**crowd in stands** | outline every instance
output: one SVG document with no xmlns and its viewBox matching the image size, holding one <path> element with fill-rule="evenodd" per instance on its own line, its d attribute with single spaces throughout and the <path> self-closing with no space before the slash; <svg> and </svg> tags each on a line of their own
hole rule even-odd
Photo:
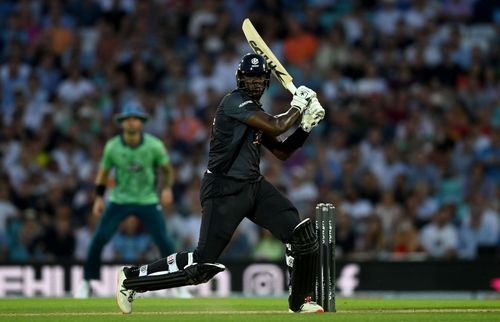
<svg viewBox="0 0 500 322">
<path fill-rule="evenodd" d="M 265 151 L 261 164 L 261 172 L 291 198 L 303 217 L 313 216 L 316 202 L 332 202 L 336 207 L 337 256 L 341 258 L 386 259 L 473 260 L 485 256 L 500 256 L 500 7 L 495 0 L 382 0 L 378 1 L 314 0 L 301 1 L 269 0 L 45 0 L 1 1 L 0 13 L 0 262 L 16 262 L 84 259 L 97 219 L 90 215 L 94 192 L 94 180 L 105 141 L 120 131 L 113 118 L 126 101 L 139 100 L 151 117 L 144 129 L 164 140 L 176 171 L 175 204 L 165 211 L 168 229 L 180 250 L 195 248 L 201 219 L 199 196 L 200 179 L 206 169 L 208 144 L 214 111 L 223 95 L 235 88 L 235 71 L 242 55 L 250 50 L 241 30 L 242 19 L 249 17 L 294 78 L 295 84 L 315 88 L 327 115 L 321 124 L 313 130 L 305 146 L 284 163 Z M 271 235 L 245 219 L 222 259 L 281 260 L 284 256 L 283 245 Z M 105 249 L 103 259 L 130 262 L 154 259 L 158 254 L 147 233 L 134 217 L 128 218 Z M 265 110 L 274 114 L 287 110 L 292 96 L 274 80 L 262 100 Z"/>
</svg>

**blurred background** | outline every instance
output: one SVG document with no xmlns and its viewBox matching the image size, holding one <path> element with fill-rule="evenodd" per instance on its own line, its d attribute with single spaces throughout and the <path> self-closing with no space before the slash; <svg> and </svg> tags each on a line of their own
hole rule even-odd
<svg viewBox="0 0 500 322">
<path fill-rule="evenodd" d="M 500 272 L 500 1 L 491 0 L 392 0 L 372 1 L 322 0 L 294 1 L 274 0 L 66 0 L 0 0 L 0 264 L 77 263 L 84 259 L 95 224 L 90 215 L 94 191 L 94 180 L 105 141 L 120 131 L 112 117 L 129 100 L 138 99 L 152 117 L 144 129 L 164 140 L 177 173 L 174 207 L 165 210 L 167 227 L 180 250 L 195 248 L 201 217 L 198 195 L 201 177 L 206 168 L 208 143 L 213 114 L 222 96 L 235 87 L 234 74 L 241 55 L 250 51 L 240 27 L 244 18 L 248 16 L 297 84 L 315 88 L 326 111 L 326 118 L 312 132 L 304 148 L 284 163 L 265 152 L 260 171 L 290 197 L 304 218 L 313 215 L 316 202 L 332 202 L 337 208 L 337 257 L 340 263 L 411 261 L 468 264 L 488 260 L 484 266 Z M 283 262 L 284 250 L 280 242 L 248 221 L 243 222 L 221 260 L 231 262 L 260 261 Z M 135 217 L 128 218 L 102 254 L 106 262 L 141 262 L 155 259 L 159 255 L 148 235 Z M 292 96 L 274 80 L 262 100 L 265 109 L 272 114 L 287 110 Z M 500 278 L 480 287 L 500 290 Z"/>
</svg>

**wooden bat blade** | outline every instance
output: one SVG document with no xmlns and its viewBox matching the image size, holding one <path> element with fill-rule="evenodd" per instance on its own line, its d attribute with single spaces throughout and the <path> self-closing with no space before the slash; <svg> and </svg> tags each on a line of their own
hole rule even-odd
<svg viewBox="0 0 500 322">
<path fill-rule="evenodd" d="M 280 83 L 293 94 L 295 93 L 296 89 L 295 85 L 293 83 L 293 78 L 282 65 L 261 37 L 251 22 L 247 17 L 243 22 L 242 29 L 248 42 L 250 46 L 254 52 L 261 55 L 266 59 L 267 63 L 271 69 L 273 74 Z"/>
</svg>

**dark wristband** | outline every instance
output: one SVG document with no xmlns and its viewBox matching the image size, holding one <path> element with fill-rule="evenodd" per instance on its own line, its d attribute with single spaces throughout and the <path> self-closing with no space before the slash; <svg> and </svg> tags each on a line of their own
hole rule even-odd
<svg viewBox="0 0 500 322">
<path fill-rule="evenodd" d="M 297 128 L 295 132 L 291 135 L 283 142 L 287 148 L 292 150 L 293 151 L 301 147 L 305 142 L 309 135 L 309 133 L 300 128 L 301 127 Z"/>
<path fill-rule="evenodd" d="M 106 186 L 104 184 L 100 184 L 95 187 L 95 191 L 96 195 L 101 197 L 104 196 L 105 190 L 106 190 Z"/>
</svg>

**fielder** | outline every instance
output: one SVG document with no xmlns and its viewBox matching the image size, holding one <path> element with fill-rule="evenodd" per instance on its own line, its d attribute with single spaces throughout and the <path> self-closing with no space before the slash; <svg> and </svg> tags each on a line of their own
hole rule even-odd
<svg viewBox="0 0 500 322">
<path fill-rule="evenodd" d="M 169 156 L 162 142 L 157 138 L 142 131 L 143 123 L 147 121 L 148 116 L 138 104 L 129 104 L 124 106 L 122 112 L 115 117 L 122 127 L 122 134 L 114 137 L 106 143 L 96 181 L 96 195 L 92 211 L 94 216 L 101 217 L 90 245 L 84 267 L 84 281 L 74 297 L 81 298 L 88 298 L 91 294 L 90 280 L 100 279 L 101 253 L 103 248 L 110 240 L 121 222 L 129 215 L 133 214 L 137 216 L 151 235 L 155 243 L 159 248 L 163 257 L 175 251 L 174 245 L 168 236 L 161 205 L 165 206 L 171 204 L 173 200 L 172 188 L 174 172 L 169 160 Z M 104 197 L 109 173 L 113 168 L 115 172 L 116 186 L 111 190 L 109 203 L 105 208 Z M 156 173 L 158 167 L 163 175 L 163 185 L 159 199 L 156 191 L 157 178 Z"/>
<path fill-rule="evenodd" d="M 264 58 L 257 54 L 246 54 L 242 59 L 236 72 L 237 88 L 223 98 L 217 109 L 212 130 L 207 171 L 203 178 L 200 194 L 203 214 L 198 245 L 194 252 L 179 252 L 142 267 L 125 267 L 119 270 L 116 298 L 122 313 L 131 313 L 136 292 L 141 292 L 204 283 L 226 268 L 216 262 L 241 221 L 246 217 L 267 230 L 287 245 L 287 263 L 291 264 L 293 257 L 293 268 L 291 272 L 291 290 L 288 303 L 290 311 L 300 313 L 314 313 L 323 312 L 323 308 L 309 299 L 313 291 L 318 252 L 318 242 L 313 223 L 308 219 L 301 221 L 297 210 L 286 197 L 261 175 L 259 167 L 262 144 L 282 161 L 288 159 L 294 151 L 302 146 L 311 130 L 324 116 L 324 110 L 318 101 L 315 92 L 304 86 L 299 87 L 293 96 L 290 109 L 285 113 L 274 116 L 267 113 L 261 108 L 260 99 L 270 82 L 270 71 Z M 301 118 L 300 126 L 283 143 L 276 138 L 291 128 Z"/>
</svg>

